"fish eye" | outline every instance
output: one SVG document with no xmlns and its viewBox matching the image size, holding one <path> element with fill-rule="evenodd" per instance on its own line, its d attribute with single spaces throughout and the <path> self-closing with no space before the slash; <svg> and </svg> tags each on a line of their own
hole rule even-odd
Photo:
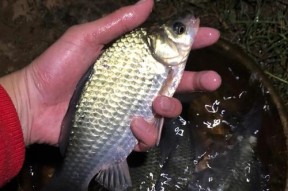
<svg viewBox="0 0 288 191">
<path fill-rule="evenodd" d="M 173 25 L 173 32 L 174 30 L 175 34 L 180 35 L 184 33 L 185 33 L 186 29 L 185 25 L 183 23 L 179 22 L 175 22 Z"/>
</svg>

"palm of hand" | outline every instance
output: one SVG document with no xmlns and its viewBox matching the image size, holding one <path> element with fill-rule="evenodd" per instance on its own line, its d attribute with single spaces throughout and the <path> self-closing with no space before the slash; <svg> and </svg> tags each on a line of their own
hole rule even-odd
<svg viewBox="0 0 288 191">
<path fill-rule="evenodd" d="M 72 27 L 57 41 L 27 67 L 22 70 L 4 78 L 3 85 L 7 91 L 11 90 L 11 96 L 19 115 L 23 131 L 25 143 L 28 145 L 32 143 L 44 143 L 57 145 L 63 118 L 66 112 L 72 95 L 79 80 L 99 55 L 103 46 L 118 36 L 132 29 L 142 23 L 148 17 L 153 5 L 153 0 L 148 0 L 143 3 L 123 8 L 106 17 L 96 21 Z M 183 76 L 178 90 L 183 91 L 189 91 L 197 89 L 210 90 L 214 90 L 220 85 L 221 79 L 215 72 L 186 72 Z M 144 150 L 154 145 L 156 140 L 154 128 L 149 124 L 142 120 L 141 123 L 132 123 L 132 130 L 136 137 L 141 141 L 135 150 Z M 194 48 L 200 48 L 214 43 L 219 37 L 218 31 L 210 28 L 200 28 L 196 40 L 194 44 Z M 169 98 L 170 104 L 175 106 L 169 110 L 161 108 L 161 99 L 156 99 L 153 104 L 153 108 L 157 113 L 166 117 L 173 117 L 179 115 L 181 108 L 180 102 L 172 98 Z M 11 78 L 15 82 L 13 86 L 8 85 Z M 15 92 L 15 84 L 20 87 Z M 19 98 L 19 92 L 22 92 Z"/>
</svg>

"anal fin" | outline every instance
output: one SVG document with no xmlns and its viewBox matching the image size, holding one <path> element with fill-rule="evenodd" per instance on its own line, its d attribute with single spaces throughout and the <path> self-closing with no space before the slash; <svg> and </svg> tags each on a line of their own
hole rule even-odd
<svg viewBox="0 0 288 191">
<path fill-rule="evenodd" d="M 95 179 L 98 183 L 102 185 L 106 188 L 112 191 L 119 191 L 126 190 L 127 188 L 132 186 L 132 183 L 129 171 L 129 168 L 126 160 L 122 162 L 109 167 L 110 168 L 102 170 L 96 175 Z"/>
</svg>

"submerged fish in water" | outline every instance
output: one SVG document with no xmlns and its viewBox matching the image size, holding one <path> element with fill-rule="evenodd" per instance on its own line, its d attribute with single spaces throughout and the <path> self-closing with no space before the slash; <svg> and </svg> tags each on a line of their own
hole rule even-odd
<svg viewBox="0 0 288 191">
<path fill-rule="evenodd" d="M 216 103 L 220 105 L 213 107 L 220 111 L 222 122 L 218 126 L 213 129 L 205 127 L 205 122 L 201 116 L 205 113 L 210 114 L 205 108 L 203 113 L 199 114 L 200 118 L 185 122 L 181 117 L 171 120 L 166 120 L 159 146 L 146 153 L 134 153 L 128 157 L 128 164 L 129 164 L 133 187 L 128 190 L 135 191 L 199 191 L 258 191 L 267 190 L 267 173 L 264 167 L 256 153 L 256 147 L 259 132 L 262 126 L 262 120 L 265 114 L 264 107 L 265 102 L 259 98 L 256 102 L 243 111 L 238 110 L 229 112 L 221 112 L 225 108 L 225 100 Z"/>
<path fill-rule="evenodd" d="M 195 120 L 190 123 L 194 125 L 193 130 L 193 139 L 195 143 L 195 170 L 193 173 L 193 177 L 189 183 L 187 190 L 192 191 L 196 191 L 200 190 L 207 191 L 215 190 L 220 191 L 258 191 L 267 190 L 267 181 L 264 177 L 268 174 L 264 166 L 261 162 L 256 149 L 260 130 L 263 125 L 263 117 L 265 113 L 265 101 L 262 96 L 256 96 L 262 93 L 258 90 L 249 90 L 248 92 L 256 95 L 254 100 L 247 100 L 251 95 L 245 99 L 246 95 L 242 95 L 239 99 L 244 103 L 248 103 L 244 108 L 227 112 L 226 107 L 232 107 L 233 102 L 224 98 L 215 101 L 211 108 L 206 102 L 205 106 L 207 110 L 203 117 L 199 113 L 194 115 Z M 214 126 L 206 121 L 209 115 L 214 120 Z"/>
<path fill-rule="evenodd" d="M 181 117 L 176 117 L 178 118 L 165 120 L 163 131 L 159 145 L 148 152 L 138 153 L 140 152 L 134 152 L 128 157 L 128 161 L 132 182 L 132 188 L 129 188 L 129 191 L 171 191 L 182 190 L 187 187 L 187 185 L 193 171 L 193 161 L 195 157 L 191 136 L 191 129 L 187 122 Z"/>
<path fill-rule="evenodd" d="M 130 154 L 137 142 L 130 129 L 130 124 L 133 117 L 141 116 L 161 129 L 162 120 L 152 111 L 152 103 L 155 97 L 159 95 L 172 96 L 179 83 L 190 51 L 199 26 L 199 20 L 190 15 L 168 21 L 161 25 L 155 25 L 149 28 L 140 28 L 126 35 L 118 40 L 101 55 L 84 79 L 79 82 L 78 93 L 74 94 L 65 120 L 71 121 L 70 123 L 64 122 L 61 134 L 63 141 L 68 140 L 65 156 L 62 167 L 44 190 L 67 190 L 72 191 L 87 190 L 90 181 L 96 174 L 96 180 L 110 190 L 122 190 L 131 185 L 130 177 L 126 161 L 126 157 Z"/>
</svg>

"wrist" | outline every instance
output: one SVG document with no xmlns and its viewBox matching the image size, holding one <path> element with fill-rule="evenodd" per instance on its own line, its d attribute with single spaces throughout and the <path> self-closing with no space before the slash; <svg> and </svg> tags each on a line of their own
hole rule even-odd
<svg viewBox="0 0 288 191">
<path fill-rule="evenodd" d="M 23 69 L 5 76 L 0 78 L 0 83 L 2 86 L 6 91 L 10 97 L 13 103 L 18 115 L 20 122 L 24 138 L 25 145 L 29 145 L 31 142 L 31 135 L 30 131 L 32 122 L 32 116 L 30 100 L 28 94 L 29 90 L 28 85 L 28 79 L 26 73 L 27 72 Z"/>
</svg>

